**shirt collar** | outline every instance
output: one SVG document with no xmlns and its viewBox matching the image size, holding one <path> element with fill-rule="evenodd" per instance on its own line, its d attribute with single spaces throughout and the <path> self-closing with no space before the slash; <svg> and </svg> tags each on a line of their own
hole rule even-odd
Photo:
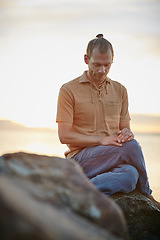
<svg viewBox="0 0 160 240">
<path fill-rule="evenodd" d="M 79 82 L 82 83 L 86 82 L 90 82 L 88 78 L 87 77 L 87 71 L 84 71 L 83 75 L 79 78 Z M 107 77 L 106 79 L 107 80 L 105 81 L 110 83 L 111 79 Z"/>
</svg>

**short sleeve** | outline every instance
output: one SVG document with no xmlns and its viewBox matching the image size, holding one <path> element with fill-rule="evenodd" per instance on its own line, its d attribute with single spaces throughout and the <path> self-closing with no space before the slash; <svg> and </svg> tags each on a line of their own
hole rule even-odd
<svg viewBox="0 0 160 240">
<path fill-rule="evenodd" d="M 122 85 L 123 90 L 122 91 L 122 105 L 120 117 L 120 121 L 126 121 L 130 120 L 130 117 L 128 109 L 128 104 L 129 106 L 128 101 L 128 96 L 126 88 L 123 86 Z"/>
<path fill-rule="evenodd" d="M 73 98 L 72 94 L 68 91 L 62 86 L 59 92 L 57 107 L 57 111 L 56 122 L 64 122 L 73 123 L 73 113 L 74 109 L 73 104 Z"/>
</svg>

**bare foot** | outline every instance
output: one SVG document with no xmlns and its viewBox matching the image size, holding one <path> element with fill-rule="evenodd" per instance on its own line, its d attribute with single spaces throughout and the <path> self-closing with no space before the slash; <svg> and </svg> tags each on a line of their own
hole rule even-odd
<svg viewBox="0 0 160 240">
<path fill-rule="evenodd" d="M 151 195 L 147 198 L 149 199 L 154 203 L 159 210 L 160 210 L 160 202 L 156 201 L 152 195 Z"/>
</svg>

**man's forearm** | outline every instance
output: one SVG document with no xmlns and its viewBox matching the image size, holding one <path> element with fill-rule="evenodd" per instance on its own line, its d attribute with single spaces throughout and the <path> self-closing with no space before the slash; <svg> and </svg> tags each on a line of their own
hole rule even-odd
<svg viewBox="0 0 160 240">
<path fill-rule="evenodd" d="M 105 146 L 106 145 L 112 145 L 121 146 L 123 145 L 119 142 L 118 141 L 118 135 L 110 136 L 89 135 L 86 135 L 78 132 L 69 124 L 59 124 L 58 132 L 61 143 L 64 144 L 70 145 L 73 147 L 84 147 L 101 145 Z"/>
<path fill-rule="evenodd" d="M 73 145 L 71 146 L 78 147 L 85 147 L 92 146 L 101 145 L 102 136 L 92 135 L 87 135 L 77 132 L 73 130 L 68 130 L 70 131 L 65 131 L 62 133 L 61 134 L 59 130 L 59 137 L 62 144 Z"/>
</svg>

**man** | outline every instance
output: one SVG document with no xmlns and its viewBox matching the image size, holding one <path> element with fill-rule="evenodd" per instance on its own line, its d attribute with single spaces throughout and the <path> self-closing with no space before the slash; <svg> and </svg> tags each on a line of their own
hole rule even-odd
<svg viewBox="0 0 160 240">
<path fill-rule="evenodd" d="M 144 160 L 141 148 L 135 139 L 133 134 L 130 129 L 130 118 L 128 110 L 128 98 L 126 88 L 118 82 L 114 81 L 107 77 L 112 64 L 114 55 L 113 48 L 110 42 L 105 39 L 102 34 L 98 34 L 95 39 L 91 40 L 88 44 L 86 53 L 83 59 L 88 66 L 88 71 L 83 72 L 83 75 L 63 85 L 60 90 L 58 99 L 57 116 L 58 130 L 59 138 L 62 144 L 67 144 L 69 150 L 65 153 L 65 157 L 75 159 L 82 167 L 86 175 L 95 186 L 106 195 L 110 196 L 117 192 L 127 193 L 136 189 L 149 198 L 159 206 L 157 201 L 152 197 L 150 189 Z"/>
</svg>

